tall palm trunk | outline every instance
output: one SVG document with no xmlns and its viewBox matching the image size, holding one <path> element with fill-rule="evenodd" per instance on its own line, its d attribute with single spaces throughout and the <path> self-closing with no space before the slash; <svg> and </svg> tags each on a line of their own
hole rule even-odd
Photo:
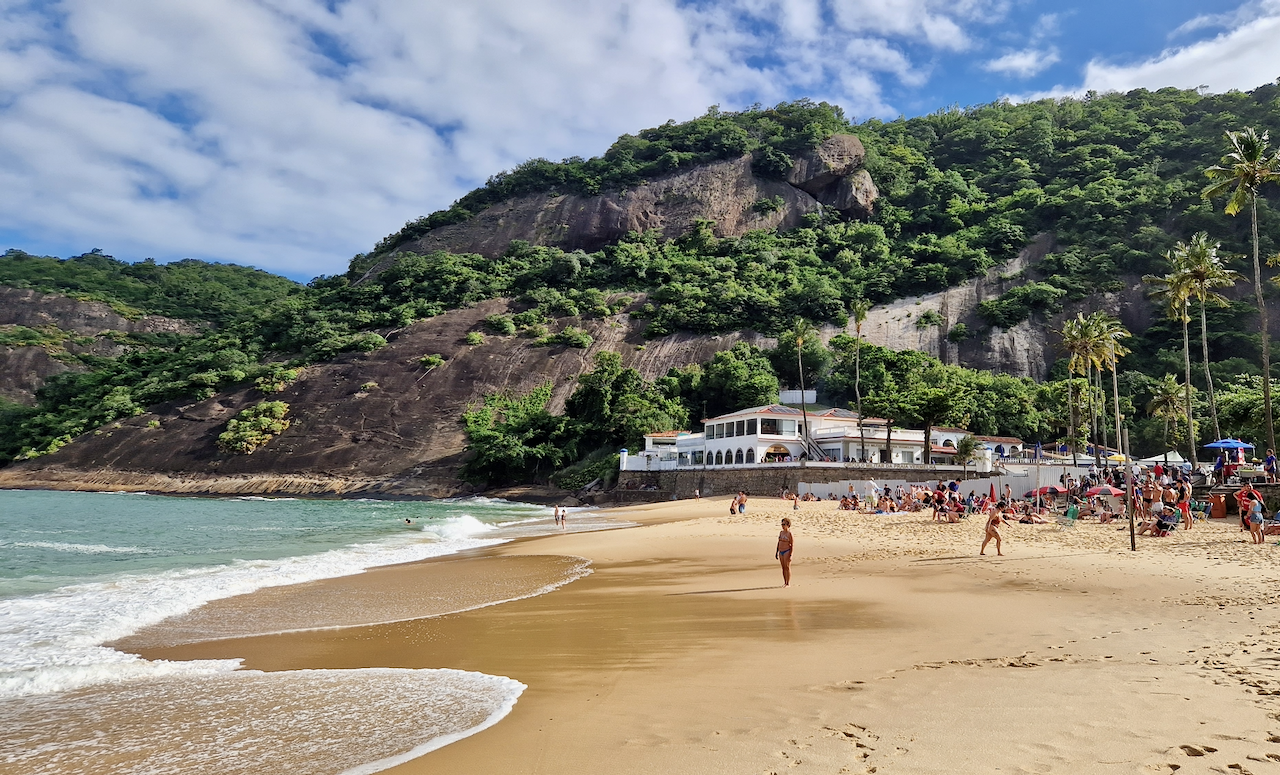
<svg viewBox="0 0 1280 775">
<path fill-rule="evenodd" d="M 1184 341 L 1185 387 L 1185 414 L 1188 431 L 1189 458 L 1192 464 L 1193 469 L 1198 466 L 1196 455 L 1196 443 L 1192 408 L 1191 365 L 1189 339 L 1189 321 L 1184 309 L 1183 313 L 1180 317 L 1182 322 Z"/>
<path fill-rule="evenodd" d="M 1268 316 L 1264 301 L 1259 252 L 1259 239 L 1256 196 L 1251 197 L 1253 259 L 1255 294 L 1259 312 L 1262 337 L 1262 348 L 1263 392 L 1266 423 L 1268 449 L 1276 449 L 1275 443 L 1271 394 L 1271 379 L 1269 349 L 1269 331 Z"/>
<path fill-rule="evenodd" d="M 1204 367 L 1210 411 L 1214 429 L 1214 439 L 1222 439 L 1218 417 L 1214 387 L 1210 369 L 1209 352 L 1207 340 L 1207 329 L 1206 306 L 1203 296 L 1200 302 L 1200 311 L 1201 333 Z"/>
<path fill-rule="evenodd" d="M 855 352 L 855 393 L 856 409 L 858 416 L 858 424 L 860 440 L 859 460 L 869 457 L 866 450 L 866 440 L 863 419 L 860 388 L 860 355 L 861 327 L 859 323 L 856 327 Z"/>
<path fill-rule="evenodd" d="M 1069 415 L 1069 432 L 1068 443 L 1072 457 L 1072 466 L 1076 465 L 1076 408 L 1075 390 L 1076 386 L 1073 378 L 1069 378 L 1069 389 L 1068 393 Z"/>
<path fill-rule="evenodd" d="M 1088 396 L 1087 408 L 1089 413 L 1091 441 L 1094 451 L 1095 465 L 1101 466 L 1101 458 L 1098 440 L 1098 424 L 1097 409 L 1094 391 L 1094 370 L 1091 363 L 1086 366 L 1086 376 Z"/>
<path fill-rule="evenodd" d="M 1109 445 L 1109 439 L 1106 424 L 1107 419 L 1105 410 L 1106 406 L 1106 401 L 1105 390 L 1103 384 L 1103 373 L 1101 367 L 1097 371 L 1097 386 L 1099 401 L 1098 415 L 1099 417 L 1099 428 L 1102 446 L 1105 450 Z M 1119 440 L 1119 435 L 1117 431 L 1117 451 L 1120 447 Z"/>
</svg>

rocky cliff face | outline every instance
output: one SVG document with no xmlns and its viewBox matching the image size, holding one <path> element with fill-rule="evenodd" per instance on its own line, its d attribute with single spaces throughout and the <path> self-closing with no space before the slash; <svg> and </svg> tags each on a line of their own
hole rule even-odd
<svg viewBox="0 0 1280 775">
<path fill-rule="evenodd" d="M 118 340 L 118 334 L 158 333 L 196 333 L 197 327 L 185 321 L 150 315 L 134 319 L 122 316 L 106 304 L 77 300 L 70 297 L 0 286 L 0 328 L 19 326 L 38 330 L 50 336 L 49 346 L 0 347 L 0 397 L 23 404 L 33 404 L 35 391 L 51 376 L 69 370 L 80 370 L 76 355 L 93 355 L 101 357 L 117 357 L 125 348 Z"/>
<path fill-rule="evenodd" d="M 668 237 L 681 236 L 699 219 L 715 220 L 717 236 L 737 236 L 754 229 L 790 228 L 800 225 L 802 216 L 825 205 L 860 216 L 869 214 L 879 193 L 867 172 L 860 169 L 866 153 L 858 138 L 848 135 L 836 135 L 797 159 L 785 180 L 768 180 L 753 174 L 750 155 L 680 171 L 625 191 L 609 192 L 595 196 L 532 194 L 491 206 L 464 223 L 439 228 L 399 249 L 404 252 L 427 253 L 438 250 L 498 256 L 514 239 L 564 249 L 594 251 L 632 232 L 658 231 Z"/>
<path fill-rule="evenodd" d="M 371 354 L 350 355 L 307 369 L 297 383 L 270 398 L 290 403 L 291 428 L 251 456 L 223 455 L 214 442 L 237 411 L 266 398 L 256 390 L 244 389 L 199 402 L 170 404 L 83 436 L 54 454 L 0 470 L 0 487 L 39 484 L 58 487 L 196 492 L 330 494 L 358 492 L 404 495 L 446 496 L 470 490 L 456 478 L 465 441 L 459 419 L 467 405 L 494 391 L 524 392 L 548 380 L 554 384 L 553 410 L 559 411 L 575 387 L 577 376 L 591 369 L 596 351 L 620 351 L 625 362 L 652 380 L 672 367 L 701 362 L 741 340 L 758 341 L 753 335 L 701 336 L 681 334 L 645 341 L 642 324 L 624 313 L 605 320 L 562 319 L 553 328 L 576 324 L 591 333 L 596 342 L 588 349 L 533 347 L 528 339 L 487 334 L 484 345 L 466 346 L 466 333 L 482 330 L 485 316 L 508 310 L 508 301 L 496 300 L 422 321 L 390 337 L 389 345 Z M 428 373 L 417 363 L 424 354 L 445 355 L 446 363 Z"/>
<path fill-rule="evenodd" d="M 1023 272 L 1037 263 L 1054 248 L 1050 235 L 1040 235 L 1007 264 L 993 268 L 986 275 L 940 292 L 904 298 L 873 307 L 863 324 L 863 337 L 870 343 L 898 350 L 912 349 L 928 353 L 947 363 L 991 370 L 999 373 L 1043 379 L 1055 359 L 1050 340 L 1051 333 L 1041 320 L 1026 321 L 1009 330 L 993 329 L 988 337 L 975 337 L 958 344 L 948 342 L 947 333 L 958 323 L 963 323 L 974 333 L 987 326 L 976 314 L 978 304 L 1026 282 Z M 943 319 L 943 324 L 922 327 L 916 324 L 926 312 L 935 312 Z M 846 330 L 829 328 L 828 334 L 842 333 L 855 334 L 852 320 Z"/>
</svg>

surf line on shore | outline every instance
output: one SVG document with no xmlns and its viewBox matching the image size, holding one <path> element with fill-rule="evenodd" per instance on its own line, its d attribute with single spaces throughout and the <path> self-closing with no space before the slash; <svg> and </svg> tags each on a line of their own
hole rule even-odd
<svg viewBox="0 0 1280 775">
<path fill-rule="evenodd" d="M 149 660 L 107 645 L 220 601 L 257 591 L 363 574 L 366 570 L 427 559 L 442 559 L 465 550 L 493 546 L 513 539 L 488 536 L 506 532 L 474 520 L 452 520 L 426 529 L 435 540 L 405 542 L 404 538 L 349 546 L 312 555 L 124 575 L 0 601 L 0 725 L 0 759 L 20 773 L 127 773 L 172 769 L 181 771 L 254 772 L 281 762 L 301 771 L 370 773 L 401 763 L 495 724 L 510 711 L 526 686 L 511 678 L 456 670 L 314 670 L 265 673 L 240 669 L 240 659 L 179 661 Z M 521 589 L 497 588 L 490 599 L 469 598 L 463 605 L 438 607 L 425 615 L 441 615 L 543 594 L 590 573 L 589 563 L 580 558 L 564 558 L 554 577 Z M 421 616 L 378 617 L 387 611 L 366 611 L 360 620 L 311 622 L 321 628 L 375 624 Z M 266 634 L 251 627 L 222 637 Z M 105 740 L 100 719 L 113 719 Z M 319 726 L 339 730 L 328 740 Z M 192 642 L 208 639 L 188 630 Z"/>
</svg>

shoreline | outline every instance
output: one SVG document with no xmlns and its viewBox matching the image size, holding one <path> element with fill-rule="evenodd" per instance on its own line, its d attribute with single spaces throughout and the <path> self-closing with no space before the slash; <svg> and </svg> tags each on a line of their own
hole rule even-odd
<svg viewBox="0 0 1280 775">
<path fill-rule="evenodd" d="M 118 493 L 136 493 L 188 497 L 208 497 L 257 496 L 267 498 L 304 498 L 320 500 L 345 500 L 365 498 L 392 501 L 433 501 L 473 497 L 485 497 L 542 505 L 563 505 L 563 500 L 574 497 L 572 492 L 549 486 L 534 485 L 480 490 L 437 491 L 430 493 L 421 487 L 403 487 L 392 477 L 372 477 L 358 478 L 312 474 L 255 475 L 175 474 L 110 470 L 84 471 L 57 468 L 29 470 L 10 467 L 0 469 L 0 490 Z"/>
<path fill-rule="evenodd" d="M 510 677 L 528 686 L 510 714 L 494 726 L 388 770 L 397 773 L 594 771 L 604 750 L 617 772 L 780 770 L 870 772 L 988 771 L 995 766 L 1053 772 L 1122 771 L 1221 761 L 1263 772 L 1280 745 L 1268 742 L 1280 702 L 1256 687 L 1272 685 L 1271 664 L 1250 658 L 1280 626 L 1261 581 L 1280 572 L 1274 546 L 1247 547 L 1230 523 L 1199 525 L 1191 533 L 1143 541 L 1137 554 L 1127 552 L 1127 533 L 1096 524 L 1007 527 L 1005 558 L 978 558 L 979 524 L 940 525 L 919 514 L 871 515 L 834 512 L 825 501 L 792 509 L 773 499 L 753 498 L 745 515 L 728 517 L 726 497 L 605 510 L 641 526 L 629 529 L 524 538 L 451 558 L 456 562 L 551 555 L 588 557 L 594 572 L 545 594 L 467 611 L 391 623 L 238 638 L 140 650 L 148 659 L 241 658 L 249 669 L 450 668 Z M 795 585 L 785 590 L 770 552 L 780 516 L 796 520 Z M 403 579 L 427 576 L 443 559 L 396 566 Z M 1215 748 L 1208 759 L 1188 758 L 1185 745 Z M 288 601 L 255 596 L 248 603 L 278 608 Z"/>
</svg>

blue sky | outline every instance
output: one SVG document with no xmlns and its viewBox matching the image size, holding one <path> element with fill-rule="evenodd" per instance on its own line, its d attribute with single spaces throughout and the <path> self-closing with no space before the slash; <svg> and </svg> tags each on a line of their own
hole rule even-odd
<svg viewBox="0 0 1280 775">
<path fill-rule="evenodd" d="M 413 217 L 441 208 L 484 179 L 527 158 L 598 154 L 623 132 L 696 116 L 714 103 L 728 109 L 807 96 L 836 102 L 854 117 L 916 115 L 951 105 L 1164 86 L 1248 89 L 1280 77 L 1280 0 L 1124 0 L 1059 3 L 1036 0 L 343 0 L 0 0 L 0 243 L 38 254 L 71 255 L 96 247 L 126 260 L 196 258 L 251 264 L 299 279 L 342 271 L 348 259 Z"/>
</svg>

